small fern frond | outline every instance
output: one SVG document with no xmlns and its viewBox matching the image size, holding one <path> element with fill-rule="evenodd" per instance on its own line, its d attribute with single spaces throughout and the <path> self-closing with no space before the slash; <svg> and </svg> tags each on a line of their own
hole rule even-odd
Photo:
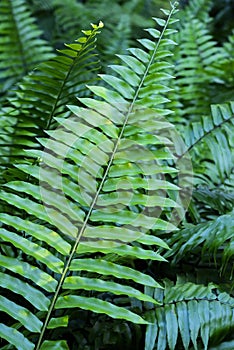
<svg viewBox="0 0 234 350">
<path fill-rule="evenodd" d="M 200 121 L 190 123 L 185 129 L 184 136 L 185 143 L 187 147 L 183 154 L 179 154 L 179 157 L 183 157 L 184 154 L 196 148 L 199 143 L 205 140 L 211 136 L 209 135 L 214 135 L 216 131 L 220 129 L 227 124 L 227 128 L 233 128 L 234 120 L 234 102 L 228 102 L 230 103 L 215 105 L 211 105 L 211 112 L 210 116 L 203 116 Z"/>
<path fill-rule="evenodd" d="M 203 159 L 201 158 L 200 162 L 200 166 L 196 167 L 197 175 L 196 173 L 195 181 L 197 185 L 205 186 L 209 186 L 209 188 L 214 189 L 216 188 L 223 189 L 226 191 L 233 191 L 234 187 L 233 176 L 234 169 L 233 165 L 234 157 L 233 147 L 230 135 L 231 128 L 226 132 L 220 132 L 215 135 L 212 139 L 207 139 L 203 147 L 207 147 L 207 151 L 206 155 L 209 155 L 210 160 L 208 161 L 205 157 L 205 153 Z"/>
<path fill-rule="evenodd" d="M 164 290 L 160 290 L 146 287 L 146 290 L 148 294 L 161 300 L 162 306 L 156 306 L 154 310 L 148 311 L 147 318 L 152 324 L 147 325 L 147 329 L 145 341 L 145 350 L 164 350 L 168 348 L 171 350 L 182 348 L 186 350 L 190 349 L 191 344 L 194 349 L 208 349 L 208 346 L 219 345 L 226 336 L 231 333 L 231 330 L 234 326 L 234 299 L 227 294 L 218 291 L 214 285 L 204 286 L 191 283 L 178 283 L 175 285 L 166 281 Z"/>
<path fill-rule="evenodd" d="M 70 38 L 76 36 L 77 27 L 73 24 L 77 22 L 82 22 L 82 17 L 87 18 L 86 8 L 82 2 L 78 2 L 75 0 L 63 0 L 65 1 L 57 0 L 52 0 L 51 4 L 54 10 L 54 16 L 55 26 L 53 34 L 53 40 L 58 46 L 58 40 L 62 40 L 66 41 Z M 100 16 L 95 18 L 101 18 Z M 87 20 L 88 24 L 90 21 Z"/>
<path fill-rule="evenodd" d="M 92 72 L 97 69 L 99 62 L 93 51 L 95 47 L 96 36 L 99 32 L 100 28 L 96 26 L 90 30 L 84 31 L 84 36 L 77 39 L 75 43 L 67 44 L 65 49 L 59 51 L 59 55 L 45 62 L 41 63 L 34 72 L 23 79 L 22 83 L 18 85 L 13 97 L 10 100 L 10 106 L 2 109 L 0 114 L 1 142 L 2 156 L 0 164 L 10 167 L 15 160 L 17 162 L 27 155 L 23 149 L 38 147 L 38 143 L 35 138 L 43 135 L 43 129 L 49 129 L 54 127 L 55 122 L 55 118 L 63 114 L 66 110 L 66 104 L 73 103 L 76 99 L 76 94 L 83 95 L 85 90 L 85 85 L 92 80 Z"/>
<path fill-rule="evenodd" d="M 52 50 L 46 41 L 40 38 L 42 33 L 37 26 L 24 0 L 17 1 L 13 0 L 10 1 L 6 0 L 2 0 L 0 6 L 1 23 L 0 30 L 0 52 L 1 60 L 0 69 L 1 73 L 0 90 L 0 94 L 6 94 L 13 85 L 33 69 L 40 63 L 52 57 Z M 15 59 L 12 59 L 12 51 Z"/>
<path fill-rule="evenodd" d="M 177 78 L 175 84 L 175 89 L 171 94 L 172 104 L 175 114 L 175 121 L 179 121 L 182 126 L 186 121 L 200 121 L 201 117 L 209 113 L 210 105 L 213 101 L 213 96 L 217 97 L 217 89 L 216 84 L 223 84 L 223 71 L 216 63 L 228 58 L 226 51 L 215 42 L 210 34 L 206 24 L 196 18 L 192 17 L 189 21 L 185 21 L 184 25 L 175 36 L 174 40 L 180 44 L 175 52 L 173 63 L 175 63 L 175 69 L 173 73 Z"/>
<path fill-rule="evenodd" d="M 104 50 L 107 61 L 112 57 L 117 54 L 124 54 L 126 51 L 130 46 L 131 23 L 131 18 L 129 14 L 124 14 L 120 19 L 113 32 L 113 26 L 110 27 L 108 31 L 108 36 L 112 38 L 112 45 L 107 45 L 107 46 Z M 116 56 L 116 61 L 118 61 L 118 59 Z"/>
</svg>

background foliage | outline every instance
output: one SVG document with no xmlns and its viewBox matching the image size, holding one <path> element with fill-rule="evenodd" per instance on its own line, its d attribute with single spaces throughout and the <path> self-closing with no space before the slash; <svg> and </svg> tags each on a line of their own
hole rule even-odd
<svg viewBox="0 0 234 350">
<path fill-rule="evenodd" d="M 36 349 L 123 349 L 234 349 L 234 310 L 233 288 L 234 222 L 233 114 L 234 70 L 233 1 L 221 2 L 208 0 L 180 1 L 180 12 L 172 15 L 172 19 L 180 18 L 178 22 L 168 24 L 179 32 L 169 31 L 169 36 L 161 38 L 157 31 L 145 32 L 144 28 L 153 28 L 163 32 L 167 11 L 160 12 L 160 7 L 170 10 L 170 2 L 151 0 L 111 1 L 2 0 L 0 6 L 0 100 L 1 104 L 0 119 L 1 224 L 0 228 L 1 250 L 1 292 L 0 307 L 2 323 L 0 327 L 1 349 L 33 349 L 37 343 Z M 124 129 L 122 150 L 128 151 L 128 156 L 118 151 L 117 160 L 110 168 L 112 176 L 107 177 L 104 190 L 100 192 L 99 205 L 106 203 L 106 210 L 95 210 L 89 221 L 96 229 L 84 231 L 87 241 L 81 241 L 76 235 L 76 228 L 81 227 L 89 212 L 89 202 L 82 201 L 82 185 L 93 199 L 93 172 L 101 163 L 105 172 L 106 162 L 122 127 L 122 117 L 127 113 L 114 103 L 117 97 L 124 104 L 135 104 L 147 110 Z M 194 188 L 188 211 L 177 229 L 166 230 L 178 193 L 178 178 L 174 170 L 188 154 L 192 159 Z M 160 223 L 146 232 L 148 216 L 142 216 L 138 227 L 120 228 L 143 207 L 161 209 Z M 148 203 L 149 194 L 142 189 L 141 179 L 149 176 L 160 181 L 155 163 L 166 181 L 160 183 L 166 190 L 166 201 L 162 190 Z M 136 190 L 134 200 L 128 207 L 124 205 L 129 189 L 124 188 L 123 202 L 117 203 L 114 179 L 125 180 L 130 178 Z M 150 169 L 150 173 L 129 169 L 126 164 L 135 160 L 136 151 L 130 143 L 137 142 Z M 171 154 L 167 130 L 172 130 L 175 125 L 187 146 Z M 109 115 L 87 114 L 85 108 L 91 108 L 98 113 L 103 107 L 104 100 L 109 109 Z M 61 177 L 68 204 L 64 200 L 56 179 Z M 152 57 L 156 66 L 150 67 L 146 81 L 143 72 Z M 114 235 L 122 242 L 122 246 L 113 247 L 110 243 Z M 100 236 L 104 237 L 104 246 L 92 242 Z M 78 169 L 82 169 L 81 184 L 76 182 Z M 163 119 L 152 118 L 151 109 L 155 110 Z M 152 53 L 154 42 L 158 43 L 156 59 Z M 151 129 L 157 129 L 157 138 L 150 138 Z M 104 22 L 105 26 L 88 26 L 100 20 Z M 80 143 L 80 130 L 85 130 L 87 134 Z M 99 185 L 104 173 L 100 173 L 95 180 Z M 141 92 L 133 98 L 133 91 L 137 86 Z M 98 149 L 99 141 L 105 142 L 106 148 Z M 148 159 L 148 149 L 154 154 L 155 159 Z M 57 303 L 50 314 L 51 299 Z M 133 243 L 125 239 L 129 234 L 133 234 Z M 139 128 L 142 124 L 147 129 L 139 135 Z M 64 158 L 64 148 L 67 144 L 69 151 Z M 142 36 L 150 41 L 137 42 Z M 95 145 L 95 153 L 88 156 L 89 152 Z M 137 47 L 137 50 L 125 51 L 130 47 Z M 81 164 L 85 156 L 86 168 Z M 144 235 L 138 235 L 139 226 Z M 41 152 L 46 145 L 47 153 Z M 57 287 L 61 281 L 62 291 Z M 126 62 L 126 53 L 131 61 Z M 43 339 L 37 340 L 43 332 Z M 152 16 L 161 18 L 155 21 Z"/>
</svg>

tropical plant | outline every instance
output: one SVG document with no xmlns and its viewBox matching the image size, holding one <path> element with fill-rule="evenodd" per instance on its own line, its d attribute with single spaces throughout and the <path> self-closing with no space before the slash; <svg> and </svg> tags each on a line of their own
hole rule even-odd
<svg viewBox="0 0 234 350">
<path fill-rule="evenodd" d="M 11 0 L 2 2 L 0 16 L 4 14 L 4 21 L 0 29 L 4 58 L 0 73 L 3 90 L 0 117 L 1 140 L 0 245 L 1 252 L 0 307 L 2 321 L 0 325 L 1 349 L 77 349 L 152 349 L 232 349 L 234 340 L 233 257 L 234 148 L 233 129 L 234 104 L 230 100 L 230 91 L 233 87 L 232 63 L 233 35 L 220 47 L 210 34 L 212 19 L 209 14 L 212 3 L 206 0 L 193 1 L 178 13 L 176 2 L 170 3 L 161 18 L 145 19 L 141 25 L 152 25 L 146 31 L 146 38 L 138 40 L 137 48 L 128 48 L 128 55 L 122 51 L 135 40 L 132 30 L 139 18 L 143 18 L 142 9 L 152 8 L 152 2 L 142 1 L 113 2 L 113 17 L 106 30 L 102 22 L 83 32 L 83 36 L 61 49 L 61 40 L 72 40 L 76 32 L 74 15 L 80 11 L 86 19 L 100 12 L 105 13 L 106 2 L 99 6 L 95 0 L 84 3 L 77 1 L 35 1 Z M 36 37 L 41 34 L 35 24 L 34 15 L 42 26 L 41 12 L 54 19 L 55 29 L 51 34 L 46 19 L 44 36 L 50 44 Z M 25 49 L 17 51 L 17 75 L 9 57 L 16 36 L 20 37 L 19 44 Z M 58 54 L 51 54 L 54 43 L 60 47 Z M 17 21 L 23 21 L 25 28 L 14 26 Z M 100 43 L 96 49 L 96 38 L 103 36 Z M 31 11 L 25 11 L 27 4 L 31 4 Z M 100 68 L 97 52 L 103 64 Z M 91 15 L 90 8 L 96 9 Z M 30 55 L 31 44 L 34 48 Z"/>
</svg>

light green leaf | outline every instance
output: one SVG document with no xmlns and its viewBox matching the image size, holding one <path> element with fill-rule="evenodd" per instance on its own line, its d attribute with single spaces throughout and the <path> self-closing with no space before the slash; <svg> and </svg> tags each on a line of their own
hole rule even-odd
<svg viewBox="0 0 234 350">
<path fill-rule="evenodd" d="M 123 294 L 133 298 L 136 298 L 143 301 L 147 301 L 156 304 L 158 303 L 152 298 L 142 293 L 136 289 L 129 286 L 123 285 L 118 283 L 106 281 L 99 279 L 89 278 L 74 276 L 70 276 L 65 279 L 63 286 L 64 289 L 78 290 L 80 289 L 97 291 L 102 292 L 100 291 L 109 292 L 117 295 L 121 295 Z"/>
<path fill-rule="evenodd" d="M 186 349 L 188 349 L 190 341 L 190 336 L 189 319 L 188 314 L 187 303 L 183 301 L 179 303 L 176 304 L 177 308 L 178 322 L 180 333 L 185 350 Z"/>
<path fill-rule="evenodd" d="M 162 308 L 156 308 L 156 318 L 158 322 L 159 332 L 158 330 L 157 345 L 157 350 L 164 350 L 166 349 L 167 341 L 167 334 L 166 323 L 165 314 Z"/>
<path fill-rule="evenodd" d="M 199 315 L 197 311 L 198 309 L 198 303 L 196 300 L 192 300 L 188 302 L 188 308 L 189 324 L 191 339 L 194 345 L 195 350 L 197 350 L 197 340 L 200 327 L 201 326 L 200 321 Z"/>
<path fill-rule="evenodd" d="M 51 318 L 47 327 L 49 329 L 55 329 L 59 327 L 67 327 L 68 325 L 69 319 L 68 315 L 63 316 L 54 318 Z"/>
<path fill-rule="evenodd" d="M 43 325 L 41 321 L 34 315 L 28 310 L 26 308 L 16 304 L 3 296 L 0 296 L 0 310 L 8 314 L 15 319 L 19 321 L 26 328 L 30 331 L 33 332 L 40 332 L 42 325 Z"/>
<path fill-rule="evenodd" d="M 163 27 L 164 25 L 165 27 L 166 21 L 160 18 L 153 17 L 153 18 L 159 26 Z"/>
<path fill-rule="evenodd" d="M 135 213 L 131 211 L 123 210 L 121 211 L 114 208 L 113 211 L 105 212 L 106 211 L 96 210 L 92 212 L 91 219 L 94 222 L 104 221 L 107 222 L 115 222 L 121 224 L 126 224 L 130 225 L 134 227 L 143 227 L 146 229 L 169 230 L 174 230 L 178 229 L 173 225 L 161 219 L 156 218 L 152 215 L 153 216 L 147 216 L 141 213 Z"/>
<path fill-rule="evenodd" d="M 103 275 L 107 275 L 114 276 L 121 279 L 130 279 L 140 284 L 155 287 L 161 287 L 152 277 L 135 270 L 131 268 L 120 265 L 114 263 L 99 259 L 89 259 L 75 259 L 72 261 L 70 269 L 73 271 L 80 271 L 84 270 L 97 273 Z"/>
<path fill-rule="evenodd" d="M 178 333 L 178 322 L 177 318 L 175 305 L 171 304 L 173 305 L 165 305 L 164 308 L 165 315 L 166 321 L 167 335 L 168 343 L 170 350 L 174 350 L 177 343 Z"/>
<path fill-rule="evenodd" d="M 147 324 L 149 323 L 136 314 L 124 308 L 117 306 L 105 301 L 96 298 L 90 297 L 87 298 L 82 296 L 70 295 L 66 296 L 60 296 L 57 301 L 55 305 L 55 309 L 66 308 L 72 308 L 79 307 L 82 309 L 89 310 L 98 313 L 103 313 L 113 318 L 117 318 L 124 319 L 131 322 L 139 324 Z"/>
<path fill-rule="evenodd" d="M 139 259 L 150 259 L 160 261 L 166 261 L 166 259 L 164 258 L 159 254 L 151 250 L 148 250 L 140 248 L 135 246 L 123 245 L 120 246 L 119 243 L 111 242 L 108 244 L 110 242 L 101 240 L 98 242 L 91 242 L 81 243 L 77 251 L 80 254 L 91 252 L 101 252 L 105 254 L 112 253 L 112 254 L 116 254 L 120 256 L 128 256 Z"/>
<path fill-rule="evenodd" d="M 204 349 L 206 350 L 208 349 L 209 335 L 209 323 L 210 319 L 209 310 L 209 301 L 207 300 L 201 300 L 198 304 L 198 310 L 197 310 L 200 320 L 201 324 L 201 328 L 200 332 L 202 340 L 204 345 Z"/>
<path fill-rule="evenodd" d="M 66 341 L 65 340 L 49 341 L 45 340 L 40 348 L 40 350 L 69 350 L 69 348 Z"/>
<path fill-rule="evenodd" d="M 144 350 L 152 350 L 154 349 L 157 336 L 158 332 L 158 325 L 155 318 L 155 312 L 156 311 L 152 310 L 148 312 L 147 311 L 146 318 L 151 324 L 147 325 L 146 328 L 145 342 L 145 346 Z"/>
<path fill-rule="evenodd" d="M 43 311 L 47 311 L 49 306 L 50 301 L 49 300 L 43 293 L 35 288 L 15 277 L 0 272 L 0 286 L 4 288 L 8 289 L 15 293 L 22 295 L 25 299 L 37 308 L 38 310 Z"/>
<path fill-rule="evenodd" d="M 7 326 L 1 323 L 0 326 L 0 337 L 6 340 L 10 343 L 14 345 L 18 350 L 33 350 L 35 346 L 34 345 L 34 344 L 29 341 L 24 335 L 15 329 Z"/>
<path fill-rule="evenodd" d="M 117 72 L 127 83 L 134 87 L 138 85 L 140 81 L 140 79 L 137 74 L 136 74 L 129 68 L 124 66 L 118 65 L 110 65 L 109 67 L 113 70 Z"/>
<path fill-rule="evenodd" d="M 121 180 L 117 178 L 111 178 L 106 181 L 103 190 L 106 191 L 115 191 L 118 189 L 124 189 L 122 190 L 131 189 L 129 190 L 135 189 L 142 188 L 146 189 L 150 191 L 162 189 L 176 190 L 180 189 L 177 186 L 167 181 L 152 179 L 148 178 L 132 177 L 128 176 L 130 177 L 122 177 Z"/>
<path fill-rule="evenodd" d="M 103 74 L 99 76 L 112 87 L 117 91 L 125 98 L 131 99 L 133 97 L 134 93 L 134 91 L 126 82 L 119 78 L 113 76 L 111 75 Z"/>
<path fill-rule="evenodd" d="M 54 292 L 57 285 L 57 282 L 53 277 L 46 273 L 42 271 L 38 268 L 27 263 L 14 258 L 8 257 L 1 255 L 0 256 L 0 260 L 1 266 L 8 269 L 13 272 L 18 274 L 32 281 L 39 286 L 46 290 L 50 292 Z"/>
</svg>

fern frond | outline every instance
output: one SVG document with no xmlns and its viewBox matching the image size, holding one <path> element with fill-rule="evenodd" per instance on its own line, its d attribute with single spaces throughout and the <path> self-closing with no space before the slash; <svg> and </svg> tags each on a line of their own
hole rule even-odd
<svg viewBox="0 0 234 350">
<path fill-rule="evenodd" d="M 170 174 L 177 171 L 167 163 L 175 158 L 168 145 L 172 144 L 169 138 L 163 135 L 164 130 L 173 129 L 172 125 L 162 118 L 169 112 L 162 108 L 168 99 L 163 95 L 168 89 L 161 81 L 169 78 L 166 70 L 168 65 L 160 61 L 172 54 L 164 46 L 174 43 L 166 36 L 172 32 L 167 29 L 175 20 L 172 16 L 176 11 L 174 4 L 170 10 L 166 12 L 167 20 L 155 19 L 162 30 L 148 29 L 152 39 L 140 39 L 143 49 L 135 48 L 129 50 L 130 54 L 125 56 L 121 55 L 123 66 L 113 66 L 119 77 L 101 75 L 102 81 L 110 86 L 89 86 L 89 90 L 94 94 L 94 98 L 86 97 L 78 98 L 83 107 L 69 104 L 70 118 L 53 117 L 61 125 L 55 130 L 47 131 L 48 137 L 39 138 L 40 144 L 45 147 L 44 151 L 33 149 L 27 151 L 28 156 L 35 157 L 34 165 L 22 164 L 15 165 L 21 172 L 28 175 L 27 180 L 8 183 L 0 195 L 1 200 L 13 208 L 17 208 L 17 215 L 13 218 L 6 212 L 3 216 L 0 234 L 3 240 L 10 243 L 20 251 L 20 255 L 15 257 L 2 256 L 2 265 L 8 272 L 3 280 L 4 288 L 8 289 L 8 279 L 12 274 L 20 282 L 23 272 L 29 286 L 33 286 L 45 295 L 44 305 L 39 307 L 41 312 L 28 313 L 23 323 L 16 311 L 20 308 L 20 301 L 11 301 L 9 296 L 9 306 L 4 309 L 9 318 L 8 329 L 12 324 L 12 319 L 16 318 L 19 323 L 18 333 L 5 335 L 5 339 L 15 345 L 15 337 L 31 344 L 26 346 L 21 349 L 32 348 L 35 343 L 37 350 L 45 348 L 50 340 L 43 342 L 47 329 L 66 321 L 60 319 L 64 308 L 80 308 L 141 324 L 148 323 L 142 317 L 126 308 L 118 306 L 99 297 L 99 292 L 111 292 L 115 295 L 124 294 L 147 302 L 158 303 L 153 298 L 146 295 L 130 284 L 129 280 L 159 287 L 158 283 L 148 276 L 136 272 L 134 268 L 120 265 L 119 256 L 131 261 L 138 259 L 151 259 L 157 261 L 166 261 L 153 247 L 168 247 L 161 239 L 157 238 L 156 233 L 175 229 L 174 225 L 164 218 L 177 204 L 175 200 L 180 189 L 169 180 Z M 32 316 L 35 317 L 34 327 L 29 333 L 24 331 L 24 326 L 30 324 Z M 100 277 L 100 271 L 105 276 L 115 276 L 115 281 Z M 61 347 L 61 341 L 57 340 L 53 346 Z M 77 44 L 68 47 L 72 50 L 77 48 Z M 92 297 L 88 296 L 86 291 L 92 291 Z M 93 26 L 97 31 L 100 26 Z M 65 98 L 60 105 L 62 109 Z M 29 100 L 33 106 L 35 101 Z"/>
<path fill-rule="evenodd" d="M 234 107 L 233 102 L 211 106 L 211 114 L 202 118 L 200 122 L 189 123 L 184 132 L 184 138 L 186 146 L 183 152 L 178 149 L 178 162 L 189 151 L 193 161 L 194 177 L 194 183 L 196 186 L 194 193 L 194 197 L 202 202 L 204 211 L 204 202 L 208 205 L 223 214 L 232 209 L 232 196 L 234 180 L 233 177 L 233 143 L 232 139 L 234 115 Z M 207 196 L 203 196 L 206 192 Z"/>
<path fill-rule="evenodd" d="M 14 95 L 10 101 L 10 106 L 2 109 L 0 115 L 1 140 L 0 143 L 2 151 L 0 163 L 6 166 L 10 167 L 14 161 L 19 161 L 26 157 L 26 153 L 23 149 L 38 147 L 38 143 L 35 138 L 43 135 L 43 129 L 54 128 L 55 118 L 63 114 L 66 110 L 66 104 L 76 101 L 76 94 L 84 94 L 85 88 L 85 84 L 92 80 L 92 72 L 96 70 L 98 66 L 98 60 L 93 52 L 95 46 L 96 36 L 99 32 L 99 28 L 93 28 L 84 32 L 84 36 L 76 40 L 76 42 L 71 44 L 67 44 L 65 49 L 59 51 L 59 55 L 39 65 L 37 69 L 23 79 L 22 83 L 18 85 Z"/>
<path fill-rule="evenodd" d="M 0 51 L 1 61 L 0 68 L 1 74 L 0 89 L 0 93 L 3 94 L 7 93 L 10 88 L 26 74 L 36 67 L 40 63 L 52 57 L 52 50 L 46 41 L 40 38 L 42 33 L 37 26 L 24 0 L 17 1 L 13 0 L 10 1 L 6 0 L 2 0 L 0 6 L 1 23 L 0 30 L 1 35 L 0 38 Z M 12 52 L 15 58 L 13 59 Z"/>
<path fill-rule="evenodd" d="M 196 174 L 194 178 L 196 186 L 207 187 L 214 192 L 215 191 L 217 200 L 218 190 L 223 192 L 223 197 L 228 199 L 233 191 L 234 177 L 234 172 L 233 163 L 234 157 L 232 135 L 234 130 L 233 126 L 234 106 L 232 101 L 228 104 L 218 105 L 211 106 L 212 121 L 210 124 L 207 119 L 203 118 L 203 128 L 198 123 L 194 124 L 193 123 L 192 132 L 188 132 L 186 142 L 190 145 L 189 149 L 195 149 L 194 158 L 200 161 L 196 163 L 194 167 Z M 202 129 L 205 129 L 205 127 L 207 132 L 203 133 Z M 221 199 L 220 206 L 223 202 Z"/>
<path fill-rule="evenodd" d="M 222 188 L 214 188 L 210 189 L 207 187 L 203 186 L 199 186 L 194 190 L 193 195 L 193 197 L 199 202 L 206 205 L 215 210 L 220 214 L 225 214 L 229 212 L 233 209 L 234 205 L 234 192 L 232 191 L 228 191 Z M 229 175 L 229 180 L 231 183 L 231 177 Z"/>
<path fill-rule="evenodd" d="M 195 226 L 192 225 L 184 229 L 173 234 L 173 236 L 169 239 L 168 243 L 172 250 L 165 254 L 165 257 L 173 256 L 173 263 L 177 263 L 182 259 L 188 259 L 186 257 L 196 255 L 199 251 L 203 260 L 214 259 L 220 269 L 221 273 L 224 272 L 231 260 L 233 260 L 233 239 L 234 219 L 233 210 L 231 213 L 217 217 L 214 220 L 199 224 Z"/>
<path fill-rule="evenodd" d="M 178 153 L 180 159 L 187 152 L 189 152 L 197 146 L 201 142 L 207 139 L 212 134 L 214 135 L 218 128 L 220 129 L 227 124 L 228 129 L 233 127 L 234 111 L 234 105 L 233 101 L 228 103 L 224 104 L 211 105 L 211 111 L 210 116 L 203 116 L 200 121 L 190 123 L 185 129 L 184 134 L 184 139 L 187 147 L 182 154 Z"/>
<path fill-rule="evenodd" d="M 107 46 L 104 50 L 107 61 L 112 57 L 117 54 L 124 54 L 126 51 L 130 46 L 131 40 L 130 42 L 131 26 L 131 19 L 129 14 L 122 15 L 114 31 L 113 30 L 113 26 L 110 27 L 108 32 L 108 36 L 112 38 L 112 45 L 107 45 Z M 118 59 L 116 56 L 116 61 L 118 61 Z"/>
<path fill-rule="evenodd" d="M 191 121 L 200 121 L 201 117 L 209 113 L 210 106 L 217 97 L 217 93 L 220 83 L 223 87 L 223 72 L 217 63 L 228 58 L 226 51 L 215 42 L 210 34 L 207 24 L 199 20 L 191 15 L 190 20 L 184 21 L 184 25 L 175 36 L 174 40 L 179 44 L 174 56 L 173 63 L 175 63 L 175 70 L 171 73 L 177 77 L 173 91 L 170 96 L 172 100 L 171 108 L 173 107 L 175 115 L 173 119 L 183 125 L 186 120 Z"/>
<path fill-rule="evenodd" d="M 209 154 L 210 158 L 210 162 L 205 159 L 201 159 L 201 168 L 197 167 L 196 183 L 199 185 L 207 185 L 213 189 L 217 187 L 226 191 L 233 191 L 233 174 L 234 170 L 233 165 L 234 155 L 232 143 L 230 141 L 229 137 L 231 129 L 226 132 L 220 132 L 215 135 L 212 139 L 207 139 L 204 148 L 206 144 L 208 149 L 207 155 Z M 217 153 L 217 149 L 219 150 Z"/>
<path fill-rule="evenodd" d="M 223 43 L 223 50 L 224 52 L 223 59 L 218 60 L 215 65 L 221 73 L 218 82 L 217 86 L 214 86 L 213 93 L 212 93 L 214 97 L 215 103 L 222 103 L 225 101 L 233 100 L 234 87 L 234 72 L 233 74 L 234 68 L 234 31 L 228 37 L 226 42 Z M 217 89 L 219 93 L 217 97 Z"/>
<path fill-rule="evenodd" d="M 77 22 L 82 22 L 82 17 L 87 19 L 87 13 L 86 8 L 83 3 L 72 0 L 67 0 L 63 1 L 59 0 L 52 0 L 51 3 L 54 9 L 54 16 L 55 26 L 52 40 L 58 45 L 58 38 L 61 42 L 61 39 L 65 41 L 70 40 L 69 38 L 76 36 L 77 27 L 73 24 Z M 91 22 L 90 18 L 87 22 Z M 95 17 L 98 18 L 102 17 Z"/>
<path fill-rule="evenodd" d="M 145 350 L 163 350 L 167 348 L 171 350 L 177 349 L 179 345 L 186 350 L 192 345 L 194 349 L 208 349 L 208 346 L 220 344 L 226 335 L 230 334 L 231 330 L 234 326 L 234 300 L 226 293 L 222 293 L 216 289 L 215 285 L 204 286 L 191 283 L 178 283 L 175 285 L 166 281 L 164 291 L 151 288 L 147 288 L 148 294 L 157 298 L 160 298 L 162 305 L 157 307 L 153 310 L 148 311 L 147 319 L 153 324 L 147 325 L 147 329 L 145 341 Z"/>
<path fill-rule="evenodd" d="M 73 23 L 77 23 L 78 27 L 84 20 L 88 23 L 96 21 L 96 19 L 101 19 L 105 24 L 105 28 L 102 33 L 102 35 L 98 42 L 97 51 L 102 57 L 103 70 L 106 71 L 106 67 L 110 62 L 115 63 L 114 61 L 119 62 L 117 57 L 113 60 L 113 55 L 120 54 L 125 54 L 125 50 L 133 45 L 133 39 L 137 38 L 142 35 L 142 29 L 146 27 L 154 25 L 153 20 L 150 18 L 155 10 L 153 7 L 141 0 L 129 0 L 122 3 L 113 0 L 111 7 L 108 0 L 98 1 L 88 1 L 84 3 L 75 1 L 53 0 L 54 11 L 55 31 L 53 40 L 57 43 L 56 46 L 61 42 L 61 38 L 65 41 L 69 40 L 70 37 L 74 37 L 76 28 Z M 59 43 L 56 42 L 60 39 Z"/>
<path fill-rule="evenodd" d="M 203 22 L 210 22 L 209 12 L 211 8 L 212 4 L 212 1 L 210 0 L 191 0 L 187 6 L 182 10 L 184 11 L 180 11 L 180 17 L 182 21 L 180 22 L 180 26 L 183 26 L 184 24 L 183 18 L 196 18 Z"/>
</svg>

